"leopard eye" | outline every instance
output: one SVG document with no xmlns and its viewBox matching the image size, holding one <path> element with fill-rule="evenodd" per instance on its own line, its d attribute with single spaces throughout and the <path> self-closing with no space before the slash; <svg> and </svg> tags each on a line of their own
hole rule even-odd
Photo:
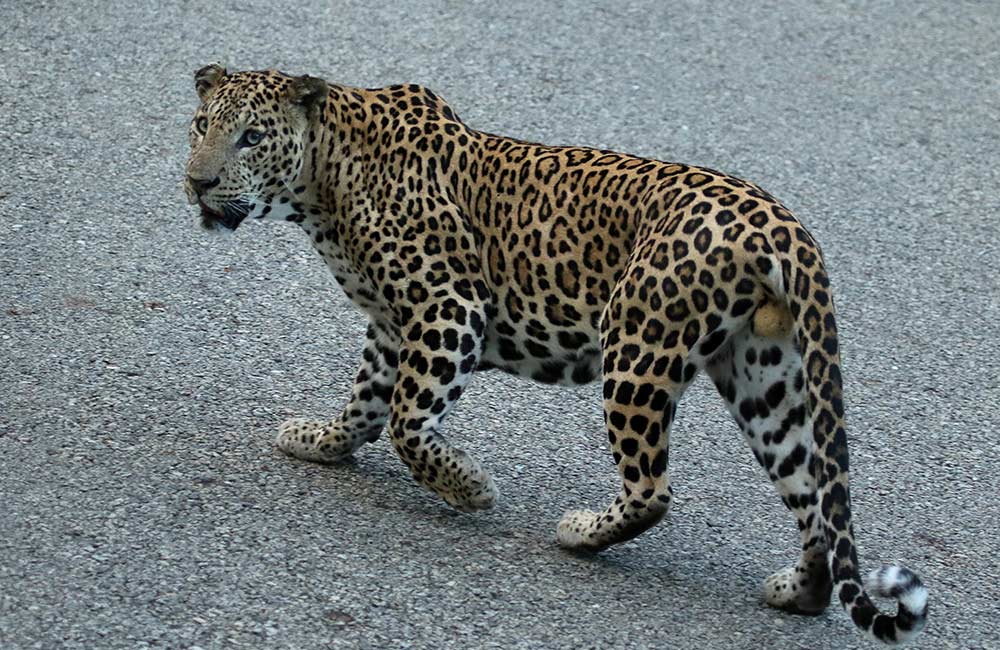
<svg viewBox="0 0 1000 650">
<path fill-rule="evenodd" d="M 196 122 L 196 129 L 200 134 L 204 135 L 207 131 L 209 123 L 208 118 L 203 116 L 199 118 Z"/>
<path fill-rule="evenodd" d="M 253 147 L 260 143 L 264 137 L 264 133 L 251 129 L 247 129 L 242 135 L 237 144 L 240 147 Z"/>
</svg>

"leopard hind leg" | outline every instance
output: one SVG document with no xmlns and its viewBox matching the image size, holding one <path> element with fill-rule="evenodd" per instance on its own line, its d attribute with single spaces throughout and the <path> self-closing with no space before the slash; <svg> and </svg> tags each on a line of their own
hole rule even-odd
<svg viewBox="0 0 1000 650">
<path fill-rule="evenodd" d="M 797 614 L 819 615 L 830 603 L 832 584 L 827 558 L 827 547 L 818 504 L 816 481 L 812 469 L 814 443 L 801 357 L 792 334 L 791 317 L 786 308 L 774 302 L 768 302 L 759 308 L 746 327 L 736 333 L 705 368 L 740 428 L 756 459 L 769 475 L 785 506 L 795 515 L 800 532 L 801 554 L 798 563 L 774 574 L 765 581 L 764 596 L 768 605 Z"/>
</svg>

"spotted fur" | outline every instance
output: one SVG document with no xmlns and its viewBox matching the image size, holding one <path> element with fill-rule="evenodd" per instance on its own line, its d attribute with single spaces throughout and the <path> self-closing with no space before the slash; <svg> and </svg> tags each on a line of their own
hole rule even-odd
<svg viewBox="0 0 1000 650">
<path fill-rule="evenodd" d="M 443 438 L 439 427 L 474 373 L 492 368 L 550 383 L 581 384 L 602 378 L 607 434 L 622 481 L 620 492 L 605 510 L 569 512 L 558 525 L 558 541 L 566 548 L 597 551 L 637 536 L 661 520 L 672 501 L 668 470 L 669 432 L 682 393 L 701 369 L 711 376 L 757 458 L 801 529 L 801 560 L 765 581 L 766 601 L 788 611 L 813 614 L 823 611 L 834 593 L 859 627 L 883 642 L 904 642 L 924 627 L 927 592 L 913 573 L 895 566 L 872 574 L 870 589 L 900 601 L 896 616 L 879 613 L 861 583 L 852 528 L 839 349 L 830 283 L 819 247 L 799 221 L 770 194 L 745 181 L 708 169 L 577 147 L 550 147 L 483 133 L 466 126 L 437 94 L 415 85 L 363 90 L 270 71 L 233 73 L 210 65 L 195 74 L 200 103 L 192 123 L 186 188 L 206 227 L 235 229 L 246 218 L 298 222 L 345 291 L 370 320 L 365 350 L 350 401 L 340 417 L 328 422 L 293 420 L 281 425 L 277 445 L 288 454 L 311 461 L 335 461 L 351 454 L 387 427 L 394 447 L 415 478 L 459 510 L 491 508 L 497 489 L 481 464 Z"/>
</svg>

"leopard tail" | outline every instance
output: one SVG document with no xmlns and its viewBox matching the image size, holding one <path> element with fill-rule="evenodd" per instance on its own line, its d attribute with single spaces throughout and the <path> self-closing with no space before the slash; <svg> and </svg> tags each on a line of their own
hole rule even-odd
<svg viewBox="0 0 1000 650">
<path fill-rule="evenodd" d="M 809 408 L 814 438 L 814 454 L 812 468 L 816 480 L 820 511 L 827 539 L 834 593 L 856 625 L 873 638 L 887 644 L 903 644 L 916 636 L 925 625 L 928 609 L 927 600 L 928 592 L 917 575 L 904 567 L 888 566 L 872 572 L 863 585 L 860 577 L 850 509 L 848 448 L 845 428 L 838 337 L 829 280 L 820 249 L 804 228 L 798 227 L 790 246 L 791 237 L 784 237 L 785 247 L 775 246 L 780 268 L 780 278 L 777 272 L 770 273 L 772 287 L 779 296 L 783 294 L 792 316 L 805 374 Z M 866 590 L 877 595 L 898 600 L 898 612 L 893 616 L 880 612 Z"/>
</svg>

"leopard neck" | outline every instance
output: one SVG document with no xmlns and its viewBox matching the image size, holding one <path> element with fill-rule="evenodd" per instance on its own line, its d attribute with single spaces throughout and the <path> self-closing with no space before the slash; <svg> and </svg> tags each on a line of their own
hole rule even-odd
<svg viewBox="0 0 1000 650">
<path fill-rule="evenodd" d="M 409 199 L 421 194 L 440 194 L 467 212 L 471 209 L 472 187 L 458 172 L 477 152 L 477 142 L 484 136 L 463 124 L 445 101 L 426 88 L 414 85 L 367 89 L 330 84 L 328 95 L 306 138 L 306 153 L 300 178 L 305 188 L 300 198 L 316 206 L 315 214 L 305 215 L 312 229 L 340 229 L 347 238 L 354 229 L 366 227 L 370 219 L 376 221 L 386 215 L 398 214 L 406 210 L 403 194 Z"/>
</svg>

